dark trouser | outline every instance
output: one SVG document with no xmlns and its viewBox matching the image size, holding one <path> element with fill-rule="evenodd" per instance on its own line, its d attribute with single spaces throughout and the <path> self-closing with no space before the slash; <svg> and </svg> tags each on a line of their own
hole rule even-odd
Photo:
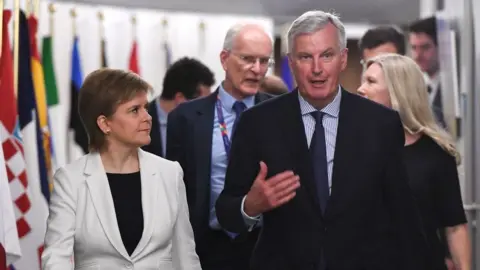
<svg viewBox="0 0 480 270">
<path fill-rule="evenodd" d="M 256 243 L 260 229 L 256 228 L 251 232 L 239 235 L 234 239 L 230 238 L 224 231 L 209 230 L 207 240 L 208 238 L 208 248 L 203 249 L 198 255 L 199 255 L 203 270 L 248 270 L 249 268 L 251 255 Z"/>
</svg>

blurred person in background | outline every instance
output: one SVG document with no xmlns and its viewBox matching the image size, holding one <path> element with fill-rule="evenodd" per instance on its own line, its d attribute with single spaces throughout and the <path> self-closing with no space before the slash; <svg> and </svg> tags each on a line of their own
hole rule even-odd
<svg viewBox="0 0 480 270">
<path fill-rule="evenodd" d="M 394 54 L 385 54 L 368 60 L 366 64 L 367 69 L 363 76 L 363 83 L 358 90 L 359 94 L 365 97 L 399 112 L 405 132 L 404 158 L 409 176 L 410 187 L 413 191 L 421 213 L 424 228 L 431 252 L 430 256 L 433 260 L 434 270 L 445 270 L 448 266 L 445 262 L 444 248 L 437 233 L 439 231 L 446 231 L 448 243 L 454 262 L 458 269 L 471 270 L 471 250 L 468 229 L 461 196 L 457 167 L 460 160 L 460 156 L 451 137 L 436 122 L 432 111 L 429 106 L 427 88 L 421 70 L 413 60 L 407 57 Z"/>
<path fill-rule="evenodd" d="M 163 89 L 160 97 L 153 100 L 149 105 L 148 112 L 152 116 L 151 143 L 143 147 L 144 150 L 161 157 L 166 157 L 166 151 L 167 121 L 170 112 L 180 104 L 186 101 L 211 94 L 211 87 L 215 84 L 214 74 L 208 67 L 199 61 L 193 58 L 183 57 L 175 62 L 168 68 L 163 81 Z"/>
<path fill-rule="evenodd" d="M 427 92 L 428 90 L 429 103 L 433 110 L 437 121 L 442 127 L 446 127 L 445 119 L 443 109 L 442 91 L 440 83 L 438 46 L 437 35 L 436 21 L 435 17 L 430 17 L 425 19 L 419 20 L 411 24 L 409 28 L 409 42 L 411 49 L 412 57 L 424 73 L 428 85 Z"/>
<path fill-rule="evenodd" d="M 177 162 L 172 162 L 141 150 L 140 147 L 149 144 L 152 119 L 147 110 L 148 102 L 147 95 L 151 90 L 151 86 L 134 73 L 110 69 L 100 69 L 87 76 L 79 92 L 79 115 L 88 134 L 90 153 L 58 170 L 55 174 L 45 238 L 45 247 L 41 258 L 43 270 L 90 269 L 126 269 L 201 270 L 189 217 L 182 169 Z"/>
<path fill-rule="evenodd" d="M 264 92 L 275 96 L 290 92 L 289 91 L 288 87 L 285 83 L 282 78 L 279 77 L 274 75 L 269 75 L 265 77 L 265 78 L 262 82 L 260 89 L 260 90 Z"/>
<path fill-rule="evenodd" d="M 361 53 L 362 59 L 362 65 L 364 65 L 367 60 L 380 54 L 387 53 L 395 53 L 405 55 L 406 51 L 406 43 L 404 34 L 397 27 L 391 26 L 380 26 L 375 28 L 369 29 L 361 38 L 358 43 L 358 46 Z"/>
<path fill-rule="evenodd" d="M 250 231 L 239 234 L 232 233 L 222 227 L 218 222 L 214 205 L 224 185 L 225 173 L 230 156 L 230 148 L 238 120 L 243 111 L 270 98 L 268 94 L 260 92 L 261 84 L 268 70 L 273 64 L 272 56 L 273 48 L 273 43 L 271 38 L 262 27 L 254 24 L 238 24 L 228 30 L 224 40 L 223 48 L 220 54 L 220 61 L 225 72 L 225 78 L 216 91 L 209 96 L 191 101 L 180 105 L 169 114 L 167 134 L 167 159 L 179 161 L 185 173 L 185 180 L 191 219 L 197 246 L 197 250 L 203 270 L 244 270 L 249 269 L 250 258 L 259 234 L 260 226 L 257 226 Z M 256 132 L 253 128 L 252 133 Z"/>
</svg>

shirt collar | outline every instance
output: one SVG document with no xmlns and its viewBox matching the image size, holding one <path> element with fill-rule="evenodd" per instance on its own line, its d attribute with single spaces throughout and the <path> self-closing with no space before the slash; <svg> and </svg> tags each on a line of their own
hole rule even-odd
<svg viewBox="0 0 480 270">
<path fill-rule="evenodd" d="M 156 101 L 156 105 L 157 111 L 158 121 L 163 124 L 167 123 L 168 113 L 167 113 L 161 108 L 160 103 L 158 98 L 154 101 Z"/>
<path fill-rule="evenodd" d="M 332 102 L 331 102 L 321 110 L 322 112 L 331 116 L 335 118 L 337 118 L 339 114 L 341 97 L 342 95 L 342 90 L 340 86 L 339 85 L 337 93 L 335 97 Z M 311 113 L 315 111 L 317 111 L 318 110 L 314 107 L 304 99 L 300 93 L 300 91 L 298 91 L 298 96 L 302 115 L 310 114 Z"/>
<path fill-rule="evenodd" d="M 221 101 L 222 105 L 227 112 L 232 113 L 233 111 L 233 105 L 237 100 L 232 96 L 224 89 L 222 84 L 220 84 L 219 89 L 218 95 Z M 238 100 L 244 102 L 244 103 L 248 109 L 254 106 L 255 102 L 255 96 L 250 96 L 245 98 L 242 100 Z"/>
</svg>

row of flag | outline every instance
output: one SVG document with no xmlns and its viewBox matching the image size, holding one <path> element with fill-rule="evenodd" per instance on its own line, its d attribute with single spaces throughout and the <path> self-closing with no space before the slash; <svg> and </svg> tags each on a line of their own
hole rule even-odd
<svg viewBox="0 0 480 270">
<path fill-rule="evenodd" d="M 49 114 L 60 103 L 55 76 L 52 42 L 52 37 L 47 36 L 42 39 L 42 54 L 40 55 L 36 41 L 38 21 L 33 15 L 26 16 L 24 12 L 20 11 L 19 24 L 18 57 L 18 70 L 14 70 L 8 25 L 12 15 L 11 10 L 3 10 L 2 35 L 0 66 L 0 94 L 2 101 L 0 108 L 0 245 L 0 270 L 41 270 L 41 258 L 48 214 L 48 204 L 52 190 L 53 174 L 58 167 L 55 155 L 55 147 L 63 147 L 53 144 L 52 136 L 67 136 L 67 134 L 51 134 L 53 122 Z M 83 81 L 78 37 L 74 37 L 71 58 L 71 87 L 69 131 L 74 133 L 74 141 L 86 154 L 88 151 L 88 138 L 78 115 L 78 93 Z M 134 72 L 140 74 L 137 57 L 137 43 L 133 42 L 129 68 Z M 102 39 L 102 66 L 107 67 L 104 41 Z M 14 73 L 18 74 L 17 92 L 14 83 Z"/>
</svg>

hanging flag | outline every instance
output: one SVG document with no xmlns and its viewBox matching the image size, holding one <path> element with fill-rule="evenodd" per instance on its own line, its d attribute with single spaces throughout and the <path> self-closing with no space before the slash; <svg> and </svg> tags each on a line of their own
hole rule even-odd
<svg viewBox="0 0 480 270">
<path fill-rule="evenodd" d="M 101 67 L 103 68 L 108 67 L 106 51 L 106 42 L 104 38 L 102 36 L 101 43 Z"/>
<path fill-rule="evenodd" d="M 59 100 L 56 82 L 53 59 L 52 40 L 52 36 L 47 36 L 42 39 L 42 59 L 45 83 L 46 95 L 48 109 L 49 123 L 50 130 L 52 135 L 50 136 L 51 140 L 50 146 L 51 158 L 51 167 L 52 171 L 56 171 L 58 168 L 58 156 L 56 155 L 55 148 L 56 145 L 60 145 L 58 142 L 59 137 L 54 137 L 54 134 L 60 134 L 60 130 L 58 130 L 59 126 L 53 123 L 57 123 L 55 120 L 60 118 L 59 104 Z M 52 188 L 52 185 L 50 185 L 50 192 Z"/>
<path fill-rule="evenodd" d="M 139 75 L 140 75 L 140 71 L 138 61 L 137 48 L 138 46 L 136 41 L 135 39 L 132 45 L 131 53 L 129 61 L 129 69 L 133 72 Z"/>
<path fill-rule="evenodd" d="M 82 84 L 83 78 L 82 72 L 79 52 L 78 45 L 78 38 L 74 37 L 72 52 L 71 77 L 71 102 L 70 113 L 69 128 L 73 130 L 74 134 L 74 142 L 83 150 L 83 154 L 88 153 L 88 137 L 84 127 L 80 119 L 78 112 L 78 92 Z"/>
<path fill-rule="evenodd" d="M 19 241 L 12 199 L 6 169 L 6 164 L 2 147 L 0 147 L 0 270 L 6 270 L 6 267 L 18 260 L 21 256 L 20 242 Z"/>
<path fill-rule="evenodd" d="M 14 90 L 13 73 L 13 62 L 10 47 L 8 24 L 12 15 L 10 10 L 3 10 L 2 35 L 2 42 L 1 46 L 2 52 L 0 60 L 0 95 L 2 98 L 2 106 L 0 106 L 0 216 L 0 270 L 5 270 L 7 266 L 19 259 L 21 255 L 19 239 L 19 235 L 16 224 L 17 220 L 14 213 L 14 207 L 20 217 L 17 222 L 22 223 L 26 222 L 23 216 L 22 209 L 28 211 L 30 207 L 30 201 L 26 192 L 26 187 L 27 181 L 25 169 L 25 164 L 21 146 L 14 137 L 14 133 L 18 128 L 16 101 Z M 12 185 L 13 191 L 9 186 Z"/>
<path fill-rule="evenodd" d="M 42 64 L 41 65 L 36 38 L 38 24 L 37 19 L 33 16 L 29 16 L 28 21 L 29 34 L 32 75 L 36 104 L 37 113 L 39 121 L 38 125 L 39 125 L 41 132 L 41 140 L 43 148 L 44 161 L 43 161 L 47 178 L 41 177 L 41 190 L 48 203 L 50 199 L 50 193 L 53 181 L 53 173 L 51 161 L 51 140 L 49 124 L 49 119 L 47 105 L 47 95 L 45 87 L 45 82 Z"/>
<path fill-rule="evenodd" d="M 295 86 L 294 79 L 292 75 L 288 61 L 288 56 L 284 56 L 281 63 L 281 77 L 287 86 L 290 92 L 291 91 L 293 90 Z"/>
<path fill-rule="evenodd" d="M 17 144 L 9 146 L 16 150 L 22 141 L 23 146 L 27 174 L 27 178 L 23 177 L 22 186 L 27 187 L 27 192 L 24 196 L 30 200 L 29 209 L 21 209 L 17 213 L 17 228 L 19 233 L 22 256 L 14 265 L 15 269 L 21 270 L 25 269 L 32 270 L 41 270 L 40 256 L 43 250 L 43 242 L 46 230 L 46 225 L 48 214 L 48 207 L 47 202 L 41 191 L 41 183 L 48 181 L 47 176 L 43 143 L 43 135 L 40 129 L 38 111 L 36 106 L 35 93 L 32 72 L 32 61 L 30 49 L 29 32 L 27 20 L 25 15 L 21 10 L 19 24 L 20 24 L 18 50 L 19 61 L 18 74 L 18 112 L 21 136 L 15 136 Z M 13 151 L 9 148 L 7 152 L 4 144 L 5 156 L 8 164 L 13 159 L 12 155 Z M 19 175 L 20 165 L 16 169 L 10 171 L 14 176 Z M 11 184 L 12 196 L 18 196 Z"/>
</svg>

